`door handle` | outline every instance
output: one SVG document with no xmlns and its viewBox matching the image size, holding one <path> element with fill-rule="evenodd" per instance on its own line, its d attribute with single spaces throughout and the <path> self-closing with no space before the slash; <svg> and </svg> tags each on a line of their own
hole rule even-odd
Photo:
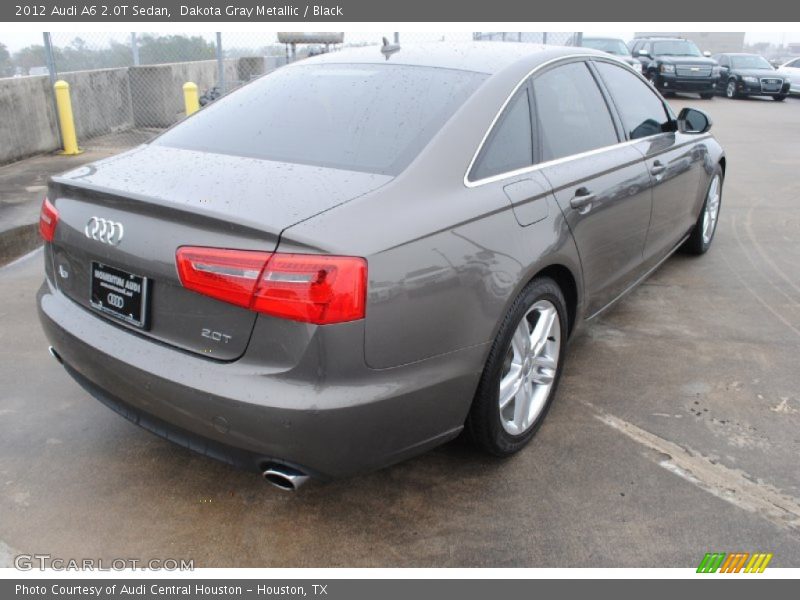
<svg viewBox="0 0 800 600">
<path fill-rule="evenodd" d="M 666 166 L 662 164 L 659 160 L 656 160 L 650 170 L 651 175 L 660 175 L 664 173 L 666 169 Z"/>
<path fill-rule="evenodd" d="M 570 206 L 574 209 L 578 210 L 582 215 L 591 209 L 591 205 L 595 199 L 595 195 L 585 187 L 582 187 L 575 191 L 575 196 L 570 201 Z"/>
</svg>

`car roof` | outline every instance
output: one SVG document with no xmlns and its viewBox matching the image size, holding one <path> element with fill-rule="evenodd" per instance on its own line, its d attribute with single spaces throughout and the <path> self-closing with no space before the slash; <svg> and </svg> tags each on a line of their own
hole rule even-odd
<svg viewBox="0 0 800 600">
<path fill-rule="evenodd" d="M 656 37 L 652 36 L 646 36 L 642 37 L 638 37 L 634 38 L 634 41 L 642 41 L 646 40 L 655 41 L 673 41 L 677 40 L 686 41 L 690 41 L 685 38 L 677 36 L 660 36 Z"/>
<path fill-rule="evenodd" d="M 484 42 L 447 43 L 443 42 L 412 44 L 401 44 L 398 50 L 386 56 L 379 45 L 354 48 L 346 48 L 293 63 L 291 65 L 325 64 L 390 64 L 451 69 L 494 74 L 518 63 L 526 63 L 531 69 L 548 60 L 571 55 L 589 55 L 605 56 L 605 53 L 582 47 L 557 46 L 512 42 Z"/>
<path fill-rule="evenodd" d="M 617 40 L 622 41 L 621 38 L 610 36 L 588 36 L 584 35 L 583 37 L 582 35 L 582 40 Z"/>
</svg>

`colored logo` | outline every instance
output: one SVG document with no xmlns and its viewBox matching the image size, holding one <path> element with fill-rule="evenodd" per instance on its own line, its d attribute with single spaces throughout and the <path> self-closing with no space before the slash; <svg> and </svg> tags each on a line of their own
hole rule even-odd
<svg viewBox="0 0 800 600">
<path fill-rule="evenodd" d="M 724 553 L 706 553 L 697 569 L 696 573 L 737 573 L 741 572 L 746 573 L 763 573 L 774 555 L 771 553 L 732 553 L 728 554 Z"/>
</svg>

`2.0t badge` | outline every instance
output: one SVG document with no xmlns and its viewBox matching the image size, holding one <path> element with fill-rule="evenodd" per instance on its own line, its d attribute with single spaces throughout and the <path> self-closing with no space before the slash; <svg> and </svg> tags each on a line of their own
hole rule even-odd
<svg viewBox="0 0 800 600">
<path fill-rule="evenodd" d="M 94 216 L 89 219 L 86 225 L 84 231 L 87 238 L 93 239 L 116 247 L 122 240 L 124 233 L 124 228 L 121 223 Z"/>
</svg>

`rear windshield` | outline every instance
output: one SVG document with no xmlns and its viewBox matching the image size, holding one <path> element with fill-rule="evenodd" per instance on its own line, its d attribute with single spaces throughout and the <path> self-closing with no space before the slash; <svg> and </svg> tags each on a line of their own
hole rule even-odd
<svg viewBox="0 0 800 600">
<path fill-rule="evenodd" d="M 486 78 L 485 74 L 455 70 L 394 65 L 328 65 L 299 65 L 278 70 L 213 103 L 196 115 L 161 135 L 152 143 L 163 146 L 390 175 L 397 175 L 407 166 L 443 125 Z"/>
</svg>

